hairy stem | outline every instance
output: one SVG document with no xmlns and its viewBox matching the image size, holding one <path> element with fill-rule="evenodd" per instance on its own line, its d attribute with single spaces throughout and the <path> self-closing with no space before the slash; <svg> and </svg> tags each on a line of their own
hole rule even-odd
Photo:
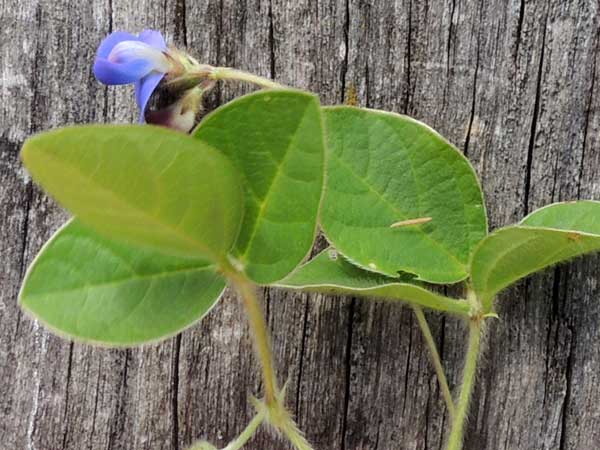
<svg viewBox="0 0 600 450">
<path fill-rule="evenodd" d="M 226 67 L 215 67 L 211 72 L 209 76 L 211 79 L 218 80 L 234 80 L 248 82 L 264 88 L 284 88 L 285 86 L 269 79 L 246 72 Z"/>
<path fill-rule="evenodd" d="M 264 412 L 259 412 L 246 427 L 240 435 L 233 441 L 228 444 L 223 450 L 238 450 L 242 448 L 245 444 L 254 434 L 265 418 Z"/>
<path fill-rule="evenodd" d="M 313 449 L 296 425 L 294 421 L 290 418 L 281 430 L 287 438 L 297 450 L 313 450 Z"/>
<path fill-rule="evenodd" d="M 270 340 L 265 319 L 256 294 L 256 286 L 228 264 L 223 264 L 222 269 L 227 275 L 243 301 L 253 335 L 255 349 L 261 363 L 265 395 L 264 410 L 259 407 L 259 415 L 255 419 L 257 423 L 251 422 L 239 438 L 230 445 L 241 441 L 240 446 L 247 441 L 264 418 L 287 438 L 297 450 L 312 450 L 312 448 L 298 429 L 291 416 L 285 407 L 283 401 L 283 392 L 278 389 L 271 350 Z M 229 447 L 223 450 L 239 450 L 237 446 Z M 262 412 L 262 417 L 258 419 Z"/>
<path fill-rule="evenodd" d="M 256 294 L 256 286 L 245 278 L 244 276 L 234 271 L 228 271 L 228 275 L 234 286 L 242 299 L 248 318 L 254 340 L 255 349 L 261 363 L 265 398 L 265 403 L 269 406 L 275 405 L 278 402 L 276 396 L 278 391 L 276 378 L 270 344 L 270 340 L 264 315 Z"/>
<path fill-rule="evenodd" d="M 482 318 L 474 317 L 469 322 L 469 335 L 467 352 L 463 372 L 463 378 L 461 390 L 457 404 L 455 419 L 452 424 L 447 446 L 446 450 L 461 450 L 463 442 L 464 427 L 467 417 L 469 405 L 472 395 L 477 369 L 477 364 L 480 352 L 480 346 L 482 330 Z"/>
<path fill-rule="evenodd" d="M 421 307 L 417 305 L 412 305 L 412 307 L 424 338 L 429 350 L 432 363 L 433 364 L 440 388 L 447 407 L 448 413 L 453 423 L 456 413 L 455 407 L 444 369 L 442 365 L 441 359 L 429 326 L 423 311 Z"/>
</svg>

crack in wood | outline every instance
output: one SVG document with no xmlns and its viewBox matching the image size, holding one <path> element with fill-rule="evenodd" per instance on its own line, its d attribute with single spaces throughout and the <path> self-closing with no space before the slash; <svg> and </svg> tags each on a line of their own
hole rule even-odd
<svg viewBox="0 0 600 450">
<path fill-rule="evenodd" d="M 477 81 L 479 69 L 480 57 L 481 27 L 482 17 L 483 10 L 482 5 L 480 3 L 478 33 L 475 68 L 474 73 L 472 85 L 473 85 L 472 94 L 472 98 L 471 109 L 468 126 L 463 149 L 463 154 L 468 157 L 469 153 L 469 147 L 473 125 L 475 115 L 477 87 Z"/>
<path fill-rule="evenodd" d="M 530 204 L 529 204 L 531 185 L 531 178 L 533 159 L 533 153 L 535 145 L 537 129 L 537 123 L 539 115 L 541 96 L 541 90 L 543 74 L 544 58 L 548 16 L 548 12 L 546 12 L 543 29 L 539 63 L 536 83 L 536 87 L 534 103 L 533 115 L 531 123 L 530 139 L 528 148 L 525 177 L 524 200 L 524 215 L 527 215 L 530 211 Z"/>
</svg>

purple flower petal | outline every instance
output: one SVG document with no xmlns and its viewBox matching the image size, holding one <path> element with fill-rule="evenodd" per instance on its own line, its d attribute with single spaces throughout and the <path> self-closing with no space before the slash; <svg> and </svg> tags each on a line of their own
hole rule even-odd
<svg viewBox="0 0 600 450">
<path fill-rule="evenodd" d="M 168 58 L 163 52 L 167 52 L 167 46 L 163 37 L 158 31 L 150 30 L 143 30 L 137 37 L 129 33 L 118 31 L 112 33 L 103 40 L 98 49 L 93 69 L 94 74 L 100 82 L 113 85 L 135 83 L 135 89 L 136 101 L 140 109 L 140 122 L 144 122 L 146 106 L 152 94 L 162 79 L 169 70 L 171 65 Z"/>
<path fill-rule="evenodd" d="M 106 58 L 98 56 L 94 66 L 94 72 L 97 78 L 102 82 L 106 84 L 125 84 L 137 81 L 152 71 L 163 73 L 168 72 L 170 65 L 169 61 L 161 49 L 155 47 L 136 38 L 136 40 L 127 40 L 116 43 Z M 116 38 L 102 48 L 103 54 L 110 44 L 114 44 L 118 39 Z M 116 36 L 120 39 L 123 36 Z"/>
<path fill-rule="evenodd" d="M 152 72 L 135 84 L 135 89 L 136 101 L 140 109 L 140 117 L 139 119 L 140 123 L 145 122 L 145 110 L 148 102 L 152 94 L 164 76 L 164 73 Z"/>
<path fill-rule="evenodd" d="M 97 57 L 106 59 L 109 55 L 113 48 L 119 43 L 123 41 L 135 41 L 139 40 L 139 38 L 129 33 L 120 31 L 115 31 L 105 38 L 101 43 L 97 51 Z"/>
<path fill-rule="evenodd" d="M 107 58 L 111 62 L 119 64 L 126 64 L 134 61 L 141 60 L 148 61 L 156 72 L 167 72 L 171 66 L 168 59 L 163 51 L 140 41 L 123 41 L 115 46 Z"/>
<path fill-rule="evenodd" d="M 139 35 L 139 40 L 154 47 L 163 51 L 167 50 L 167 46 L 165 41 L 163 37 L 160 32 L 146 29 L 142 31 Z"/>
<path fill-rule="evenodd" d="M 101 58 L 96 58 L 93 69 L 95 77 L 102 83 L 112 85 L 127 84 L 135 82 L 139 80 L 150 72 L 153 68 L 152 63 L 149 61 L 140 59 L 121 64 L 112 62 L 107 59 Z"/>
</svg>

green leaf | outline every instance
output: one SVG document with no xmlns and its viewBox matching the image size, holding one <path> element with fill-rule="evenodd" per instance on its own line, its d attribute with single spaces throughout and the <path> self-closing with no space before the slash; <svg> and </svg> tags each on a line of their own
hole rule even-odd
<svg viewBox="0 0 600 450">
<path fill-rule="evenodd" d="M 112 346 L 128 346 L 164 339 L 181 331 L 203 317 L 216 303 L 225 287 L 225 280 L 215 273 L 213 266 L 206 261 L 198 258 L 167 255 L 102 237 L 75 220 L 69 222 L 52 237 L 40 252 L 30 267 L 23 283 L 19 298 L 22 307 L 55 332 L 77 340 Z"/>
<path fill-rule="evenodd" d="M 64 206 L 97 231 L 105 235 L 156 248 L 173 254 L 203 256 L 219 262 L 233 246 L 241 224 L 243 194 L 238 174 L 224 155 L 189 136 L 163 128 L 148 126 L 126 126 L 92 125 L 65 128 L 41 134 L 28 139 L 22 151 L 22 158 L 33 178 Z"/>
<path fill-rule="evenodd" d="M 221 151 L 232 160 L 244 177 L 246 190 L 244 221 L 236 247 L 236 255 L 244 269 L 247 276 L 257 283 L 266 284 L 279 280 L 292 271 L 307 255 L 315 238 L 317 219 L 323 186 L 324 170 L 324 149 L 321 113 L 318 98 L 311 94 L 290 90 L 270 90 L 257 92 L 237 99 L 223 106 L 207 116 L 193 133 L 195 137 Z"/>
<path fill-rule="evenodd" d="M 322 252 L 313 259 L 300 267 L 286 278 L 275 286 L 313 292 L 318 292 L 403 301 L 437 310 L 465 316 L 469 315 L 469 307 L 466 301 L 451 299 L 430 291 L 412 281 L 405 275 L 403 279 L 393 278 L 363 270 L 348 262 L 332 248 Z"/>
<path fill-rule="evenodd" d="M 600 202 L 592 201 L 579 201 L 549 205 L 534 212 L 523 220 L 519 225 L 499 229 L 485 238 L 476 249 L 471 262 L 472 286 L 483 305 L 485 313 L 493 310 L 493 301 L 496 294 L 521 278 L 555 264 L 588 253 L 600 250 Z"/>
<path fill-rule="evenodd" d="M 469 258 L 473 248 L 487 233 L 486 214 L 481 189 L 472 167 L 460 152 L 432 129 L 409 117 L 378 111 L 339 106 L 325 109 L 327 144 L 328 172 L 321 218 L 321 223 L 328 240 L 351 261 L 365 269 L 394 277 L 400 272 L 412 273 L 420 280 L 436 283 L 454 283 L 466 278 Z M 427 223 L 390 227 L 394 223 L 421 218 L 431 218 Z"/>
</svg>

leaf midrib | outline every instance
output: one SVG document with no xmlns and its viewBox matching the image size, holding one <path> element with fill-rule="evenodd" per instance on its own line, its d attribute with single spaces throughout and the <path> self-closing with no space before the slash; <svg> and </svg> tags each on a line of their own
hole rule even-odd
<svg viewBox="0 0 600 450">
<path fill-rule="evenodd" d="M 522 241 L 510 246 L 503 251 L 495 255 L 495 263 L 493 266 L 489 265 L 489 269 L 485 271 L 482 277 L 484 287 L 481 291 L 481 293 L 487 296 L 492 295 L 489 287 L 491 274 L 492 272 L 497 266 L 498 261 L 505 257 L 505 256 L 519 247 L 532 241 L 538 237 L 534 235 L 526 240 Z M 475 250 L 473 258 L 474 263 L 477 256 L 478 250 Z M 485 241 L 484 239 L 481 245 L 483 246 Z M 471 269 L 471 273 L 473 273 L 473 269 Z M 475 280 L 473 280 L 473 281 L 475 285 Z"/>
<path fill-rule="evenodd" d="M 160 272 L 144 275 L 135 275 L 125 278 L 121 278 L 103 282 L 91 284 L 87 284 L 67 289 L 57 290 L 47 290 L 42 293 L 24 293 L 23 298 L 29 298 L 42 297 L 50 295 L 63 294 L 72 293 L 89 289 L 99 289 L 118 285 L 141 280 L 163 278 L 177 275 L 185 273 L 200 272 L 209 271 L 214 273 L 215 267 L 214 265 L 207 265 L 209 266 L 204 266 L 182 269 Z"/>
<path fill-rule="evenodd" d="M 147 219 L 149 223 L 155 225 L 159 228 L 171 233 L 180 238 L 185 242 L 190 244 L 194 248 L 198 249 L 201 254 L 206 254 L 215 257 L 214 252 L 199 241 L 197 241 L 183 233 L 177 227 L 172 227 L 162 222 L 146 211 L 136 207 L 136 205 L 129 202 L 120 197 L 118 193 L 94 181 L 93 178 L 87 178 L 84 172 L 79 169 L 79 167 L 71 164 L 66 164 L 64 160 L 49 152 L 42 152 L 46 157 L 55 161 L 69 169 L 77 173 L 79 177 L 85 179 L 103 194 L 107 194 L 107 196 L 114 200 L 117 205 L 123 205 L 127 208 L 130 208 L 138 213 L 142 218 Z M 180 156 L 175 155 L 174 160 Z"/>
<path fill-rule="evenodd" d="M 533 232 L 532 236 L 509 247 L 498 254 L 494 261 L 494 265 L 488 269 L 483 277 L 485 288 L 480 291 L 483 295 L 490 296 L 495 295 L 507 286 L 504 286 L 499 289 L 490 289 L 490 282 L 491 274 L 498 265 L 497 262 L 506 257 L 510 252 L 514 251 L 520 247 L 540 238 L 541 234 L 546 232 L 555 233 L 558 235 L 565 235 L 569 233 L 578 233 L 591 238 L 600 240 L 600 235 L 592 233 L 583 233 L 576 230 L 571 230 L 524 225 L 498 230 L 500 232 L 504 230 L 509 230 L 513 231 L 517 230 L 522 231 Z M 549 255 L 544 258 L 545 263 L 536 265 L 533 271 L 529 272 L 525 272 L 525 274 L 534 273 L 546 267 L 550 264 L 546 262 L 552 260 L 555 256 L 568 248 L 564 243 L 559 246 L 558 250 Z M 519 276 L 514 279 L 519 279 L 523 276 L 521 271 L 519 271 Z"/>
<path fill-rule="evenodd" d="M 296 138 L 299 130 L 308 116 L 306 112 L 313 101 L 306 102 L 306 104 L 302 113 L 302 117 L 298 122 L 295 130 L 291 133 L 286 147 L 286 151 L 284 155 L 277 166 L 276 171 L 270 183 L 266 193 L 260 204 L 259 210 L 252 226 L 252 230 L 247 242 L 246 246 L 243 252 L 240 256 L 243 260 L 247 257 L 257 233 L 258 232 L 259 224 L 264 218 L 265 211 L 266 207 L 269 202 L 269 198 L 273 190 L 272 188 L 283 172 L 283 167 L 292 152 L 291 150 L 292 144 Z"/>
<path fill-rule="evenodd" d="M 364 185 L 374 194 L 393 210 L 394 212 L 398 213 L 400 217 L 404 217 L 407 215 L 402 211 L 382 194 L 376 190 L 356 173 L 353 168 L 338 156 L 333 153 L 329 154 L 338 161 L 357 179 Z M 425 238 L 430 241 L 442 250 L 445 254 L 449 256 L 451 260 L 455 261 L 458 265 L 464 271 L 466 267 L 465 263 L 462 262 L 454 255 L 445 246 L 417 227 L 413 228 Z"/>
</svg>

